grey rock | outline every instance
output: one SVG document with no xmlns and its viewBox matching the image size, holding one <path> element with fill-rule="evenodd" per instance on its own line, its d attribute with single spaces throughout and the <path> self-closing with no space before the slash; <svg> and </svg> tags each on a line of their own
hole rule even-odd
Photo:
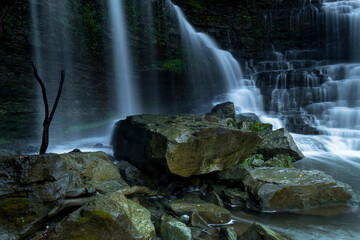
<svg viewBox="0 0 360 240">
<path fill-rule="evenodd" d="M 234 103 L 232 102 L 226 102 L 224 103 L 218 104 L 214 107 L 212 108 L 211 112 L 206 115 L 222 118 L 231 118 L 235 119 L 235 110 Z"/>
</svg>

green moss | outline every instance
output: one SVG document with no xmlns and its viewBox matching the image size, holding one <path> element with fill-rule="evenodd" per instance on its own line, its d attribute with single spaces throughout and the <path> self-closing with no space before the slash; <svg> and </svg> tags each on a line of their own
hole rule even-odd
<svg viewBox="0 0 360 240">
<path fill-rule="evenodd" d="M 255 121 L 257 122 L 251 124 L 250 126 L 249 124 L 249 130 L 252 131 L 259 132 L 270 129 L 270 130 L 272 129 L 272 125 L 267 123 L 263 123 L 259 121 Z"/>
<path fill-rule="evenodd" d="M 9 143 L 11 143 L 11 141 L 5 138 L 0 138 L 0 144 Z"/>
<path fill-rule="evenodd" d="M 102 239 L 102 235 L 112 231 L 115 226 L 115 221 L 111 214 L 107 213 L 108 212 L 97 210 L 92 211 L 85 211 L 81 214 L 84 215 L 78 219 L 74 224 L 73 229 L 71 236 L 73 240 L 97 240 Z"/>
<path fill-rule="evenodd" d="M 188 3 L 194 10 L 203 11 L 205 10 L 205 5 L 204 1 L 200 0 L 189 0 Z"/>
<path fill-rule="evenodd" d="M 172 72 L 177 73 L 182 73 L 184 68 L 182 60 L 179 58 L 175 59 L 167 60 L 160 62 L 159 70 L 164 71 Z"/>
<path fill-rule="evenodd" d="M 1 203 L 0 206 L 0 214 L 9 217 L 15 217 L 15 218 L 24 216 L 25 215 L 28 213 L 30 203 L 28 199 L 26 198 L 10 198 Z"/>
</svg>

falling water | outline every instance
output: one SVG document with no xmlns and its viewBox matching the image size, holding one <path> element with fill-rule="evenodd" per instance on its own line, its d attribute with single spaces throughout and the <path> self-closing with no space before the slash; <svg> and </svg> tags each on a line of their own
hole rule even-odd
<svg viewBox="0 0 360 240">
<path fill-rule="evenodd" d="M 259 90 L 256 86 L 254 81 L 250 79 L 244 79 L 240 65 L 235 59 L 230 52 L 221 50 L 213 40 L 205 33 L 197 32 L 186 19 L 180 8 L 170 3 L 171 6 L 175 9 L 179 24 L 182 40 L 188 56 L 193 62 L 190 63 L 190 69 L 191 79 L 194 89 L 200 87 L 209 92 L 214 96 L 218 95 L 215 100 L 214 104 L 225 101 L 230 101 L 234 102 L 238 113 L 244 113 L 253 112 L 263 117 L 262 120 L 269 121 L 273 120 L 268 118 L 263 114 L 262 97 Z M 200 69 L 203 71 L 199 73 L 199 68 L 204 62 L 208 65 Z M 281 125 L 278 121 L 273 122 L 277 127 Z M 214 59 L 214 66 L 212 66 L 209 59 Z M 204 82 L 199 82 L 199 80 Z"/>
<path fill-rule="evenodd" d="M 73 95 L 73 87 L 70 83 L 76 81 L 76 76 L 74 73 L 74 67 L 73 54 L 71 40 L 71 35 L 69 31 L 69 10 L 67 1 L 58 1 L 50 0 L 46 1 L 38 0 L 29 1 L 31 13 L 32 29 L 33 60 L 38 70 L 39 75 L 42 79 L 46 87 L 50 109 L 56 96 L 60 78 L 60 72 L 62 69 L 66 70 L 66 79 L 62 96 L 58 106 L 57 113 L 54 117 L 52 125 L 53 130 L 50 136 L 53 140 L 59 140 L 65 137 L 67 130 L 71 126 L 70 122 L 74 125 L 79 124 L 77 116 L 68 116 L 66 112 L 73 112 L 80 107 L 74 100 Z M 44 107 L 40 88 L 38 88 L 38 126 L 42 126 L 42 122 L 44 115 L 43 111 Z M 38 84 L 35 80 L 33 84 Z"/>
<path fill-rule="evenodd" d="M 175 10 L 180 28 L 180 32 L 182 40 L 183 47 L 185 51 L 188 63 L 188 70 L 190 74 L 190 80 L 195 93 L 206 92 L 213 95 L 236 88 L 243 77 L 241 69 L 238 63 L 228 51 L 221 50 L 211 38 L 204 33 L 198 32 L 192 27 L 186 19 L 183 13 L 179 7 L 169 2 L 170 6 Z"/>
<path fill-rule="evenodd" d="M 127 36 L 128 36 L 126 28 L 125 18 L 122 3 L 122 1 L 116 0 L 109 0 L 109 9 L 111 17 L 111 21 L 113 37 L 114 76 L 116 80 L 117 84 L 117 96 L 116 100 L 117 104 L 118 117 L 122 118 L 131 115 L 142 112 L 139 104 L 139 94 L 136 90 L 136 87 L 134 81 L 128 42 Z"/>
</svg>

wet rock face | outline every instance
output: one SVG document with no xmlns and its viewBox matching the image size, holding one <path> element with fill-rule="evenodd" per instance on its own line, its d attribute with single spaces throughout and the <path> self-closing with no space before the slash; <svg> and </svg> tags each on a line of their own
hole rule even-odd
<svg viewBox="0 0 360 240">
<path fill-rule="evenodd" d="M 232 169 L 219 173 L 219 178 L 233 183 L 241 183 L 244 187 L 244 191 L 248 193 L 247 206 L 262 211 L 304 211 L 312 209 L 335 206 L 338 205 L 353 206 L 357 205 L 358 200 L 355 194 L 349 185 L 336 181 L 330 176 L 322 172 L 315 170 L 303 170 L 291 168 L 278 168 L 262 167 L 258 168 L 244 167 L 237 167 Z"/>
<path fill-rule="evenodd" d="M 257 148 L 257 152 L 261 154 L 266 158 L 274 157 L 278 154 L 282 154 L 291 156 L 295 160 L 299 160 L 305 157 L 301 151 L 300 151 L 292 137 L 287 130 L 283 129 L 279 129 L 275 131 L 267 130 L 258 133 L 263 139 L 261 143 Z"/>
<path fill-rule="evenodd" d="M 35 232 L 42 223 L 49 213 L 54 207 L 56 201 L 71 198 L 71 199 L 80 198 L 93 195 L 97 192 L 104 193 L 119 190 L 127 185 L 121 177 L 117 168 L 107 157 L 105 153 L 99 152 L 94 153 L 86 153 L 52 154 L 29 156 L 0 157 L 0 187 L 0 239 L 15 239 Z"/>
<path fill-rule="evenodd" d="M 236 114 L 235 113 L 235 107 L 233 102 L 226 102 L 224 103 L 218 104 L 212 109 L 210 113 L 209 113 L 206 115 L 222 118 L 230 118 L 235 119 Z"/>
<path fill-rule="evenodd" d="M 151 221 L 151 216 L 150 212 L 139 204 L 131 200 L 128 200 L 123 194 L 114 192 L 109 194 L 98 197 L 93 201 L 85 205 L 78 210 L 72 213 L 56 226 L 54 233 L 50 235 L 50 240 L 77 239 L 99 239 L 110 240 L 115 238 L 121 240 L 147 240 L 155 238 L 155 228 Z"/>
<path fill-rule="evenodd" d="M 163 172 L 168 171 L 173 174 L 184 177 L 188 177 L 194 175 L 199 175 L 230 168 L 247 158 L 255 149 L 262 139 L 254 132 L 249 132 L 241 131 L 232 127 L 225 121 L 227 120 L 209 116 L 185 115 L 139 115 L 129 117 L 125 120 L 116 123 L 113 140 L 114 154 L 116 159 L 125 159 L 141 168 L 145 168 L 151 172 L 159 169 Z"/>
</svg>

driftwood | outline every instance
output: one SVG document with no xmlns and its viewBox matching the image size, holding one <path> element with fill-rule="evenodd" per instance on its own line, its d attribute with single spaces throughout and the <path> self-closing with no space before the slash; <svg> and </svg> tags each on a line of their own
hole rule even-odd
<svg viewBox="0 0 360 240">
<path fill-rule="evenodd" d="M 43 123 L 43 128 L 42 141 L 40 150 L 40 154 L 45 154 L 49 143 L 49 131 L 50 125 L 56 110 L 62 91 L 63 85 L 65 78 L 65 72 L 63 69 L 61 72 L 61 77 L 57 95 L 53 106 L 50 115 L 49 114 L 49 108 L 46 91 L 45 86 L 43 82 L 39 76 L 36 68 L 34 64 L 35 63 L 32 64 L 33 68 L 33 74 L 35 78 L 38 82 L 41 88 L 45 110 L 45 117 Z"/>
</svg>

